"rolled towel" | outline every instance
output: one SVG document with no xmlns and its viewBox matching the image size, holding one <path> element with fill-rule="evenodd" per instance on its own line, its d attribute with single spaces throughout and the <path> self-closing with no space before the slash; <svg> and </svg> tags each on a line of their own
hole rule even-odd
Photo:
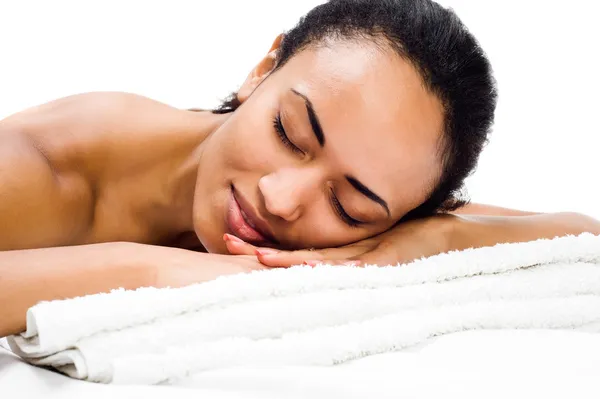
<svg viewBox="0 0 600 399">
<path fill-rule="evenodd" d="M 441 334 L 470 329 L 493 328 L 566 328 L 589 329 L 600 322 L 600 237 L 584 234 L 528 243 L 506 244 L 439 255 L 394 267 L 297 267 L 223 277 L 216 280 L 179 289 L 141 289 L 134 291 L 117 290 L 112 293 L 38 304 L 27 312 L 27 332 L 9 339 L 12 349 L 33 364 L 48 365 L 77 378 L 109 383 L 157 383 L 176 380 L 198 372 L 215 368 L 257 364 L 280 365 L 332 365 L 360 357 L 405 348 Z"/>
</svg>

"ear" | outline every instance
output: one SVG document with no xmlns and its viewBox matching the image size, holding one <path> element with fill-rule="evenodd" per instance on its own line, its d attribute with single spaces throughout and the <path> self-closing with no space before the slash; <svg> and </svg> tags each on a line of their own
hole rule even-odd
<svg viewBox="0 0 600 399">
<path fill-rule="evenodd" d="M 280 45 L 284 35 L 280 33 L 274 41 L 268 53 L 250 73 L 240 88 L 237 93 L 238 100 L 242 103 L 246 100 L 259 85 L 276 67 L 276 60 Z"/>
</svg>

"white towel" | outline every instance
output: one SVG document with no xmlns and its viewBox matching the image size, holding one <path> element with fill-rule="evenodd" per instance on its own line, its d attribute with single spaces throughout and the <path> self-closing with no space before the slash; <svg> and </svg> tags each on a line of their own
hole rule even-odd
<svg viewBox="0 0 600 399">
<path fill-rule="evenodd" d="M 31 363 L 51 366 L 73 377 L 97 382 L 151 384 L 177 381 L 193 374 L 211 369 L 244 365 L 332 365 L 364 356 L 402 349 L 422 342 L 434 336 L 468 329 L 556 328 L 600 330 L 600 236 L 583 235 L 452 252 L 393 267 L 296 267 L 222 277 L 216 280 L 179 289 L 161 289 L 145 288 L 134 291 L 117 290 L 111 293 L 37 304 L 27 311 L 27 332 L 8 338 L 13 350 Z"/>
</svg>

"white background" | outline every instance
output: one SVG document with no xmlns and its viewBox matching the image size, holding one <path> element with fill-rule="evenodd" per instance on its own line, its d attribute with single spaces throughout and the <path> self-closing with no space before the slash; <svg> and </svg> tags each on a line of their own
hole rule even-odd
<svg viewBox="0 0 600 399">
<path fill-rule="evenodd" d="M 279 32 L 291 27 L 300 15 L 321 1 L 316 0 L 188 1 L 0 1 L 0 117 L 55 98 L 86 91 L 111 90 L 135 92 L 180 107 L 212 106 L 240 84 L 250 69 L 268 50 L 273 39 Z M 472 201 L 537 211 L 578 211 L 600 218 L 600 195 L 597 188 L 599 129 L 600 63 L 599 59 L 600 24 L 596 2 L 589 0 L 554 1 L 444 0 L 442 4 L 453 8 L 479 40 L 491 59 L 499 85 L 500 97 L 493 137 L 482 156 L 478 170 L 467 182 Z"/>
</svg>

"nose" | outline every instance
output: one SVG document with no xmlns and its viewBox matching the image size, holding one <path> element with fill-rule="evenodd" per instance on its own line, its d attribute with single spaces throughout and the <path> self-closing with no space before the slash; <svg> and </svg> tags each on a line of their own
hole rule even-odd
<svg viewBox="0 0 600 399">
<path fill-rule="evenodd" d="M 283 168 L 260 178 L 258 185 L 259 189 L 264 199 L 266 208 L 268 212 L 289 222 L 295 221 L 302 215 L 310 201 L 317 195 L 321 180 L 316 169 L 302 168 Z"/>
</svg>

